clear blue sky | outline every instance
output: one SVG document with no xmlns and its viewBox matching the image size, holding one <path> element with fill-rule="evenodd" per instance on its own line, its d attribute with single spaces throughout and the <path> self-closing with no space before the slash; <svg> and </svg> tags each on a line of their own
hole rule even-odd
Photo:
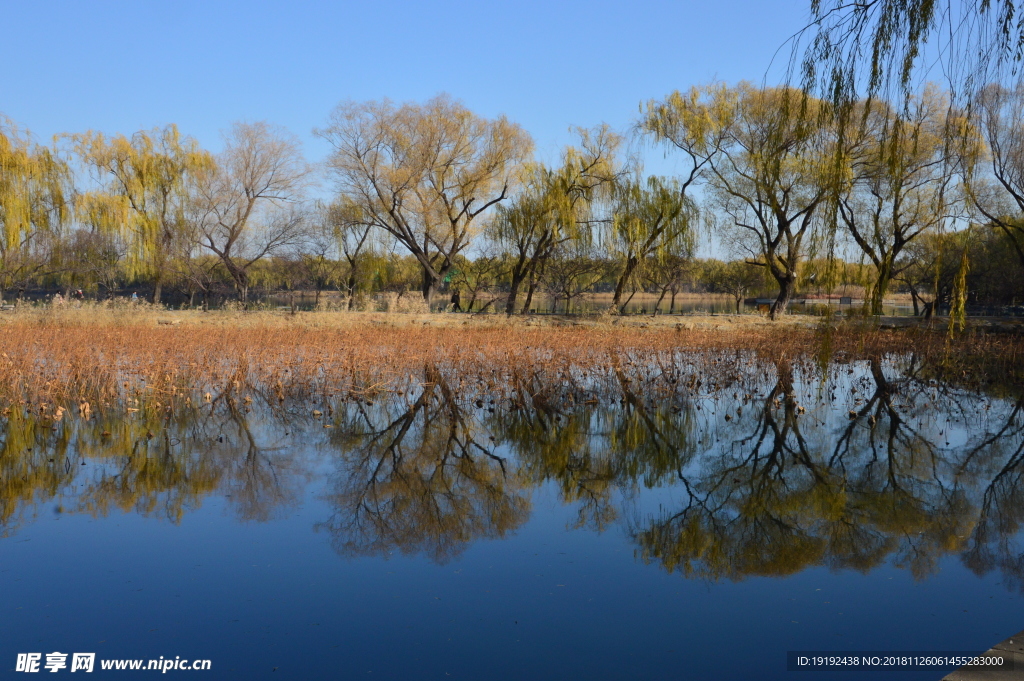
<svg viewBox="0 0 1024 681">
<path fill-rule="evenodd" d="M 625 2 L 557 0 L 513 2 L 360 2 L 96 1 L 54 2 L 30 0 L 4 3 L 5 38 L 0 44 L 0 111 L 45 140 L 55 133 L 93 130 L 127 133 L 173 122 L 213 151 L 220 147 L 220 132 L 236 119 L 267 120 L 284 126 L 302 138 L 309 160 L 320 160 L 327 152 L 310 130 L 323 124 L 330 109 L 343 99 L 423 100 L 441 91 L 450 93 L 478 113 L 489 117 L 503 113 L 534 135 L 541 158 L 550 159 L 571 139 L 568 126 L 607 123 L 622 129 L 634 120 L 640 102 L 709 80 L 762 80 L 774 52 L 807 19 L 809 0 L 685 2 Z"/>
</svg>

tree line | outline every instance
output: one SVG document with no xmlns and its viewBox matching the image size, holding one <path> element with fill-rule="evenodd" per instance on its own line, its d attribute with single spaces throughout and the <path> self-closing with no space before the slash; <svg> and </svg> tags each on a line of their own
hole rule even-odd
<svg viewBox="0 0 1024 681">
<path fill-rule="evenodd" d="M 233 124 L 216 155 L 171 125 L 127 135 L 65 134 L 44 145 L 7 119 L 0 119 L 0 296 L 21 297 L 32 290 L 62 288 L 107 298 L 129 288 L 146 290 L 153 303 L 166 302 L 169 289 L 178 301 L 206 305 L 227 289 L 243 304 L 250 304 L 250 290 L 316 290 L 341 290 L 350 307 L 363 295 L 377 291 L 418 292 L 428 306 L 443 288 L 453 303 L 515 314 L 534 309 L 538 296 L 562 302 L 567 312 L 586 293 L 604 289 L 619 312 L 639 290 L 673 301 L 682 290 L 730 293 L 739 301 L 753 293 L 772 296 L 771 317 L 782 315 L 799 291 L 831 292 L 843 282 L 862 285 L 867 311 L 880 315 L 884 298 L 896 288 L 910 293 L 916 312 L 927 314 L 938 304 L 961 310 L 969 303 L 1020 305 L 1024 282 L 1024 86 L 980 88 L 969 107 L 953 106 L 949 94 L 931 85 L 895 106 L 875 97 L 841 105 L 796 88 L 713 83 L 646 102 L 630 131 L 581 127 L 553 164 L 535 160 L 531 135 L 507 118 L 484 119 L 445 94 L 422 103 L 344 102 L 314 132 L 331 150 L 320 163 L 309 163 L 292 133 L 264 122 Z M 644 145 L 670 153 L 681 169 L 674 178 L 647 174 L 636 150 Z M 709 240 L 732 262 L 696 259 L 697 246 Z"/>
</svg>

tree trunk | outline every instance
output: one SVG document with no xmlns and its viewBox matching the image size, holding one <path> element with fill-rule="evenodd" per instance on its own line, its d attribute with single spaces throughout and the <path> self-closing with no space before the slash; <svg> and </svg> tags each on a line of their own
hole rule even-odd
<svg viewBox="0 0 1024 681">
<path fill-rule="evenodd" d="M 515 313 L 515 307 L 517 300 L 519 290 L 528 273 L 528 269 L 525 265 L 525 257 L 520 255 L 516 264 L 513 268 L 511 274 L 511 283 L 509 292 L 505 307 L 505 311 L 506 315 L 511 316 Z"/>
<path fill-rule="evenodd" d="M 520 314 L 525 314 L 529 312 L 532 301 L 533 296 L 535 291 L 536 283 L 535 279 L 531 276 L 528 288 L 526 299 Z"/>
<path fill-rule="evenodd" d="M 620 312 L 618 313 L 624 315 L 626 306 L 630 303 L 636 292 L 636 289 L 633 289 L 630 294 L 628 298 L 622 303 Z"/>
<path fill-rule="evenodd" d="M 923 304 L 923 301 L 920 297 L 915 286 L 908 284 L 909 289 L 912 297 L 912 303 L 915 317 L 921 315 L 919 304 L 919 299 Z"/>
<path fill-rule="evenodd" d="M 667 289 L 662 289 L 661 294 L 659 298 L 654 307 L 654 315 L 657 315 L 661 304 L 664 298 L 667 294 Z"/>
<path fill-rule="evenodd" d="M 347 307 L 348 311 L 352 311 L 354 308 L 354 295 L 356 283 L 356 280 L 354 272 L 349 277 L 347 282 L 348 298 L 348 302 Z"/>
<path fill-rule="evenodd" d="M 437 290 L 441 277 L 432 275 L 426 268 L 423 268 L 422 294 L 429 310 L 434 296 Z"/>
<path fill-rule="evenodd" d="M 162 289 L 162 281 L 158 278 L 154 283 L 154 288 L 152 296 L 152 304 L 159 304 L 161 299 Z"/>
<path fill-rule="evenodd" d="M 239 300 L 243 305 L 247 305 L 248 299 L 248 277 L 246 269 L 239 267 L 229 256 L 221 255 L 221 259 L 233 280 L 238 294 Z"/>
<path fill-rule="evenodd" d="M 613 307 L 617 308 L 620 314 L 624 314 L 624 305 L 620 308 L 621 297 L 626 283 L 638 264 L 638 259 L 633 256 L 626 258 L 625 267 L 617 282 L 613 298 Z"/>
<path fill-rule="evenodd" d="M 508 296 L 505 307 L 505 312 L 507 316 L 512 316 L 515 312 L 515 307 L 518 295 L 519 289 L 525 277 L 525 273 L 516 274 L 514 271 Z"/>
<path fill-rule="evenodd" d="M 768 319 L 775 320 L 786 313 L 790 301 L 796 289 L 796 278 L 794 273 L 788 273 L 781 277 L 775 277 L 780 287 L 780 290 L 776 300 L 771 306 Z"/>
<path fill-rule="evenodd" d="M 871 294 L 870 307 L 870 313 L 877 316 L 882 314 L 882 304 L 891 281 L 892 273 L 892 268 L 891 263 L 887 261 L 883 261 L 882 265 L 878 269 L 877 280 Z"/>
</svg>

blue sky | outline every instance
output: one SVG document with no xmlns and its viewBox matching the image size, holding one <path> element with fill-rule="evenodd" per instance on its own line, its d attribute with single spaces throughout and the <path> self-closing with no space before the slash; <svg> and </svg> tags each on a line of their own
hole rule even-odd
<svg viewBox="0 0 1024 681">
<path fill-rule="evenodd" d="M 483 116 L 506 115 L 533 134 L 541 158 L 552 159 L 571 138 L 569 126 L 607 123 L 623 129 L 635 119 L 640 102 L 708 80 L 763 80 L 774 53 L 808 17 L 808 0 L 626 3 L 605 1 L 487 2 L 192 2 L 102 1 L 52 2 L 39 0 L 4 3 L 5 38 L 0 44 L 0 111 L 45 140 L 56 133 L 92 130 L 127 133 L 173 122 L 213 151 L 220 147 L 220 132 L 236 120 L 265 120 L 285 126 L 303 140 L 309 160 L 321 160 L 327 151 L 311 132 L 340 100 L 422 100 L 444 90 Z M 665 162 L 652 158 L 648 165 L 666 172 Z M 778 68 L 768 81 L 780 79 Z"/>
</svg>

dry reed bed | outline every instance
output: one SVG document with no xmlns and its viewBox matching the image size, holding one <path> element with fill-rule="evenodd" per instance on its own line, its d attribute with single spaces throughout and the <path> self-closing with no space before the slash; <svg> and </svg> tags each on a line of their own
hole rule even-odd
<svg viewBox="0 0 1024 681">
<path fill-rule="evenodd" d="M 973 387 L 1000 385 L 1009 390 L 1024 383 L 1024 341 L 1014 336 L 970 335 L 951 340 L 941 333 L 882 331 L 864 326 L 823 327 L 819 329 L 740 327 L 729 331 L 637 329 L 610 326 L 551 328 L 507 324 L 436 328 L 412 325 L 361 324 L 326 330 L 306 325 L 190 325 L 47 323 L 14 321 L 0 326 L 0 410 L 23 405 L 28 411 L 60 419 L 64 414 L 150 410 L 163 413 L 208 402 L 233 405 L 262 403 L 278 409 L 343 400 L 372 400 L 379 396 L 409 396 L 427 383 L 441 382 L 464 400 L 505 399 L 515 404 L 562 399 L 620 398 L 624 393 L 664 395 L 709 379 L 722 384 L 737 376 L 738 363 L 762 370 L 780 362 L 830 362 L 915 353 L 930 363 L 935 377 Z"/>
</svg>

